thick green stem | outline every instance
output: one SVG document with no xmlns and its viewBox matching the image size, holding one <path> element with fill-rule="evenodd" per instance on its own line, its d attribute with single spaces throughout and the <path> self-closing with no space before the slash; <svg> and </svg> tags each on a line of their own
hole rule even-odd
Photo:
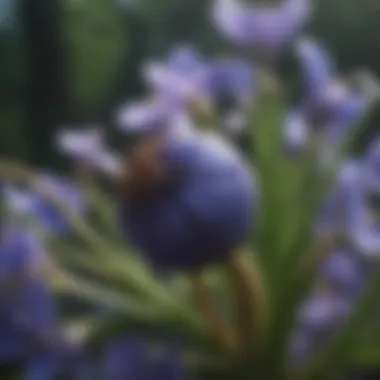
<svg viewBox="0 0 380 380">
<path fill-rule="evenodd" d="M 201 313 L 203 317 L 207 327 L 218 344 L 226 350 L 233 351 L 236 349 L 236 339 L 235 332 L 222 315 L 208 284 L 205 283 L 202 273 L 197 273 L 188 276 L 191 286 L 194 299 L 198 309 Z"/>
<path fill-rule="evenodd" d="M 236 255 L 225 267 L 230 283 L 235 303 L 236 316 L 239 334 L 239 345 L 242 352 L 249 355 L 253 353 L 261 341 L 265 321 L 264 288 L 259 268 L 252 260 L 240 255 Z"/>
</svg>

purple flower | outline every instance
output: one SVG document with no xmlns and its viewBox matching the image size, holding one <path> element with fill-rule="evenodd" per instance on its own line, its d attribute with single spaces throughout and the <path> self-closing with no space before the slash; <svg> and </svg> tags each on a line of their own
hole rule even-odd
<svg viewBox="0 0 380 380">
<path fill-rule="evenodd" d="M 351 302 L 339 296 L 327 293 L 314 295 L 301 306 L 299 314 L 299 323 L 304 326 L 320 331 L 324 331 L 334 329 L 341 326 L 342 322 L 346 321 L 349 316 L 353 306 Z"/>
<path fill-rule="evenodd" d="M 347 232 L 347 222 L 349 218 L 350 209 L 349 205 L 354 194 L 361 191 L 360 189 L 362 185 L 362 174 L 363 168 L 361 162 L 356 160 L 348 160 L 339 171 L 336 182 L 331 190 L 322 202 L 320 213 L 317 219 L 316 233 L 322 237 L 330 236 L 336 234 L 341 235 Z"/>
<path fill-rule="evenodd" d="M 37 187 L 55 198 L 64 205 L 67 206 L 67 211 L 73 215 L 82 216 L 87 212 L 88 208 L 87 200 L 81 190 L 75 185 L 69 181 L 53 175 L 41 174 L 38 178 L 36 185 Z M 53 234 L 66 234 L 71 232 L 72 230 L 68 220 L 55 206 L 52 202 L 43 195 L 36 191 L 34 197 L 34 205 L 33 210 L 36 220 L 49 232 Z"/>
<path fill-rule="evenodd" d="M 323 90 L 327 87 L 336 76 L 335 66 L 331 58 L 324 48 L 315 41 L 307 38 L 301 38 L 296 45 L 296 52 L 301 66 L 301 70 L 303 74 L 303 78 L 307 93 L 310 96 Z"/>
<path fill-rule="evenodd" d="M 91 168 L 96 169 L 106 174 L 117 176 L 120 172 L 120 167 L 121 165 L 120 158 L 108 148 L 105 143 L 102 131 L 98 127 L 79 130 L 61 130 L 56 137 L 56 142 L 60 151 L 71 158 L 79 164 L 83 164 Z"/>
<path fill-rule="evenodd" d="M 190 118 L 186 112 L 174 109 L 168 104 L 159 100 L 151 102 L 140 102 L 130 103 L 122 107 L 116 115 L 118 127 L 122 130 L 128 133 L 143 134 L 164 129 L 167 129 L 181 131 L 189 131 L 195 128 Z"/>
<path fill-rule="evenodd" d="M 375 143 L 369 151 L 366 159 L 361 161 L 352 161 L 343 166 L 336 185 L 327 199 L 322 210 L 321 217 L 318 221 L 317 231 L 323 236 L 324 235 L 336 233 L 340 234 L 344 233 L 352 247 L 363 255 L 368 259 L 375 259 L 379 257 L 380 251 L 380 222 L 378 216 L 378 209 L 373 204 L 373 199 L 379 196 L 379 181 L 376 164 L 376 158 L 377 144 Z"/>
<path fill-rule="evenodd" d="M 297 324 L 295 327 L 290 343 L 289 352 L 290 362 L 293 368 L 297 368 L 302 367 L 314 356 L 316 352 L 324 347 L 344 323 L 346 323 L 351 314 L 354 305 L 351 301 L 337 295 L 328 293 L 315 293 L 302 304 L 299 313 Z"/>
<path fill-rule="evenodd" d="M 378 194 L 378 190 L 373 182 L 368 182 L 368 177 L 366 177 L 365 165 L 363 165 L 363 169 L 361 175 L 361 182 L 355 188 L 354 185 L 348 193 L 347 206 L 347 223 L 346 221 L 347 235 L 350 242 L 354 248 L 370 259 L 377 259 L 380 254 L 380 225 L 378 215 L 378 210 L 368 201 Z"/>
<path fill-rule="evenodd" d="M 41 241 L 34 235 L 24 230 L 9 226 L 3 226 L 2 227 L 0 239 L 0 280 L 5 283 L 10 280 L 19 280 L 26 281 L 30 278 L 41 274 L 45 266 L 47 257 L 45 249 Z"/>
<path fill-rule="evenodd" d="M 188 102 L 203 96 L 202 93 L 202 87 L 207 67 L 197 53 L 191 47 L 181 46 L 174 49 L 169 56 L 167 62 L 147 62 L 143 68 L 143 78 L 152 90 L 154 95 L 159 98 L 166 101 L 171 107 L 185 107 Z"/>
<path fill-rule="evenodd" d="M 81 161 L 92 161 L 93 157 L 103 148 L 104 142 L 104 137 L 102 131 L 97 127 L 91 127 L 91 128 L 79 130 L 70 130 L 66 129 L 59 131 L 56 137 L 56 142 L 59 150 L 63 153 Z"/>
<path fill-rule="evenodd" d="M 377 82 L 370 74 L 359 72 L 345 78 L 337 74 L 333 62 L 324 48 L 315 41 L 305 38 L 298 40 L 296 51 L 301 63 L 306 90 L 305 96 L 302 102 L 289 116 L 285 123 L 285 145 L 292 152 L 299 152 L 308 147 L 311 141 L 321 140 L 321 164 L 332 163 L 346 138 L 352 130 L 366 115 L 378 94 L 378 87 Z"/>
<path fill-rule="evenodd" d="M 204 85 L 204 93 L 219 114 L 223 130 L 234 136 L 241 134 L 247 126 L 248 107 L 252 106 L 255 88 L 254 79 L 254 71 L 251 65 L 245 61 L 232 58 L 223 58 L 210 62 Z"/>
<path fill-rule="evenodd" d="M 155 267 L 187 270 L 194 269 L 226 259 L 246 240 L 251 230 L 256 209 L 255 198 L 255 188 L 249 167 L 235 150 L 217 136 L 195 133 L 184 135 L 168 135 L 162 156 L 162 161 L 172 179 L 164 188 L 146 197 L 142 203 L 126 202 L 121 205 L 121 225 L 126 235 L 149 259 Z"/>
<path fill-rule="evenodd" d="M 221 97 L 226 97 L 234 99 L 239 104 L 240 102 L 245 103 L 249 102 L 252 99 L 254 91 L 254 71 L 251 65 L 247 62 L 242 60 L 231 58 L 222 58 L 210 63 L 209 69 L 206 77 L 206 81 L 205 85 L 207 94 L 213 99 L 217 99 Z"/>
<path fill-rule="evenodd" d="M 53 175 L 41 174 L 36 179 L 34 184 L 37 188 L 32 188 L 28 190 L 22 190 L 11 187 L 7 187 L 6 195 L 9 206 L 13 212 L 30 216 L 41 227 L 47 232 L 51 234 L 66 234 L 71 232 L 71 227 L 67 218 L 55 205 L 45 193 L 57 200 L 65 206 L 68 213 L 72 213 L 72 215 L 81 216 L 85 215 L 88 209 L 87 201 L 84 195 L 78 187 L 69 181 Z"/>
<path fill-rule="evenodd" d="M 363 177 L 365 180 L 365 185 L 368 190 L 374 192 L 380 192 L 380 137 L 378 137 L 373 140 L 365 156 L 363 168 L 364 173 Z"/>
<path fill-rule="evenodd" d="M 308 19 L 311 11 L 310 0 L 286 0 L 277 5 L 249 4 L 242 1 L 234 0 L 215 0 L 212 11 L 212 20 L 217 29 L 228 39 L 237 44 L 250 47 L 260 55 L 271 56 L 280 52 L 283 47 L 295 37 L 298 32 Z"/>
<path fill-rule="evenodd" d="M 53 295 L 50 289 L 39 279 L 34 278 L 29 280 L 15 293 L 10 293 L 5 289 L 1 288 L 2 297 L 0 305 L 0 359 L 1 363 L 17 360 L 31 358 L 49 348 L 54 337 L 56 325 L 56 308 Z"/>
<path fill-rule="evenodd" d="M 297 47 L 297 54 L 300 60 L 306 88 L 306 97 L 301 108 L 305 118 L 311 125 L 315 131 L 322 130 L 326 137 L 326 141 L 333 144 L 340 144 L 354 126 L 360 122 L 366 114 L 379 93 L 377 81 L 372 75 L 365 72 L 357 72 L 347 77 L 342 77 L 337 74 L 333 63 L 330 57 L 323 47 L 313 40 L 304 38 L 299 41 Z"/>
<path fill-rule="evenodd" d="M 174 72 L 181 74 L 185 74 L 193 72 L 203 68 L 203 60 L 200 55 L 193 47 L 180 45 L 173 48 L 168 58 L 168 68 Z"/>
<path fill-rule="evenodd" d="M 80 357 L 80 353 L 64 345 L 58 334 L 57 306 L 53 292 L 44 280 L 44 271 L 47 258 L 40 240 L 26 231 L 9 227 L 2 229 L 0 248 L 0 364 L 22 361 L 26 363 L 26 380 L 51 380 L 60 372 L 68 370 Z"/>
<path fill-rule="evenodd" d="M 344 77 L 337 73 L 331 58 L 324 48 L 317 42 L 303 37 L 298 43 L 296 51 L 301 64 L 306 90 L 306 95 L 299 109 L 303 120 L 307 122 L 309 131 L 309 138 L 323 138 L 322 155 L 322 163 L 330 163 L 335 157 L 345 139 L 366 115 L 374 103 L 379 97 L 379 87 L 377 79 L 370 73 L 361 71 L 356 72 L 348 76 Z"/>
<path fill-rule="evenodd" d="M 340 249 L 331 253 L 324 261 L 321 266 L 318 276 L 318 281 L 325 287 L 334 293 L 354 299 L 362 294 L 367 282 L 367 272 L 364 258 L 358 253 L 344 249 Z"/>
</svg>

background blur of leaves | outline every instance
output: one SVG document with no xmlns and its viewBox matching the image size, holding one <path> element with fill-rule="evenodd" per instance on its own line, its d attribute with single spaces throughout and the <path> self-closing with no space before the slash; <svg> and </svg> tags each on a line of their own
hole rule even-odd
<svg viewBox="0 0 380 380">
<path fill-rule="evenodd" d="M 55 165 L 58 161 L 49 143 L 59 125 L 70 123 L 74 125 L 87 122 L 111 122 L 113 107 L 125 98 L 135 96 L 140 90 L 137 67 L 141 61 L 152 56 L 163 55 L 170 45 L 176 42 L 194 41 L 201 51 L 210 54 L 222 52 L 225 48 L 207 21 L 208 0 L 0 0 L 0 152 L 44 164 Z M 380 74 L 380 0 L 316 0 L 317 11 L 310 29 L 318 37 L 333 51 L 340 66 L 344 69 L 365 65 Z M 295 68 L 291 58 L 284 60 L 284 67 L 290 79 L 289 85 L 296 87 Z M 377 124 L 373 124 L 359 140 L 359 145 L 364 146 L 371 135 L 377 132 Z"/>
</svg>

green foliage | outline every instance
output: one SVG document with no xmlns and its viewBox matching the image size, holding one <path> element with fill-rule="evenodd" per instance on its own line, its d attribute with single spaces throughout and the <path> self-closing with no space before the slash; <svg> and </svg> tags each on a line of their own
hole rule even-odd
<svg viewBox="0 0 380 380">
<path fill-rule="evenodd" d="M 318 263 L 331 248 L 331 243 L 314 241 L 310 232 L 315 219 L 315 211 L 321 197 L 328 188 L 333 172 L 317 169 L 317 144 L 303 160 L 285 160 L 282 149 L 280 129 L 286 107 L 281 95 L 277 91 L 265 93 L 252 120 L 252 135 L 257 147 L 255 154 L 258 179 L 261 186 L 260 223 L 248 251 L 255 252 L 263 272 L 262 286 L 266 289 L 267 318 L 262 341 L 254 341 L 255 349 L 249 357 L 241 360 L 218 346 L 199 313 L 194 307 L 186 279 L 178 276 L 162 279 L 155 276 L 118 234 L 114 221 L 113 204 L 97 187 L 84 188 L 94 210 L 93 218 L 86 221 L 70 215 L 64 206 L 50 194 L 44 194 L 71 223 L 76 232 L 76 238 L 70 240 L 54 238 L 51 242 L 52 261 L 51 274 L 52 283 L 58 294 L 86 300 L 96 305 L 101 305 L 113 311 L 109 317 L 101 319 L 86 318 L 79 320 L 67 314 L 67 323 L 86 325 L 84 337 L 89 348 L 95 350 L 114 337 L 121 334 L 138 333 L 154 342 L 174 336 L 181 341 L 189 368 L 206 373 L 206 380 L 228 373 L 243 379 L 250 379 L 253 375 L 270 380 L 286 380 L 290 375 L 286 355 L 299 304 L 313 285 L 314 273 Z M 378 360 L 379 346 L 367 326 L 372 322 L 377 311 L 376 297 L 380 289 L 380 275 L 376 277 L 350 320 L 328 347 L 319 353 L 298 375 L 301 380 L 321 380 L 352 367 L 359 368 Z M 209 284 L 215 293 L 225 298 L 226 277 L 217 271 L 209 273 L 213 279 Z M 13 169 L 6 172 L 14 175 L 17 171 Z M 26 173 L 18 171 L 25 177 Z"/>
<path fill-rule="evenodd" d="M 124 23 L 124 16 L 111 0 L 88 0 L 86 1 L 69 1 L 65 2 L 64 26 L 69 54 L 70 77 L 71 89 L 70 94 L 73 113 L 79 117 L 86 116 L 90 119 L 100 115 L 108 105 L 114 94 L 118 79 L 126 67 L 123 67 L 128 49 L 127 27 Z"/>
</svg>

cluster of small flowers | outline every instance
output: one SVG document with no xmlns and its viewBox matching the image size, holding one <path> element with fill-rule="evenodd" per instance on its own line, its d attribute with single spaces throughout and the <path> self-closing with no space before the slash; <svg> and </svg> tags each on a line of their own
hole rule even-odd
<svg viewBox="0 0 380 380">
<path fill-rule="evenodd" d="M 284 145 L 291 158 L 298 157 L 316 140 L 320 145 L 320 156 L 324 165 L 332 163 L 347 135 L 366 115 L 379 96 L 377 81 L 370 73 L 361 71 L 342 77 L 337 71 L 329 55 L 317 42 L 305 37 L 298 38 L 311 13 L 310 0 L 285 0 L 277 5 L 247 4 L 237 0 L 214 0 L 211 20 L 222 35 L 251 55 L 247 58 L 228 57 L 206 60 L 192 46 L 179 46 L 174 48 L 165 62 L 148 62 L 141 70 L 149 91 L 148 98 L 122 107 L 116 111 L 116 123 L 123 131 L 145 137 L 158 134 L 164 134 L 164 147 L 152 160 L 162 160 L 170 179 L 141 203 L 122 198 L 120 221 L 124 233 L 147 257 L 154 268 L 193 271 L 229 259 L 250 234 L 257 211 L 257 192 L 250 168 L 238 150 L 218 136 L 200 132 L 197 128 L 197 114 L 212 115 L 207 121 L 207 127 L 220 126 L 215 135 L 223 135 L 234 142 L 248 128 L 248 119 L 261 91 L 259 84 L 262 67 L 272 68 L 282 50 L 291 43 L 300 62 L 305 86 L 302 101 L 291 110 L 283 125 Z M 343 234 L 349 238 L 322 263 L 315 292 L 300 309 L 299 323 L 295 332 L 291 352 L 297 363 L 302 362 L 345 321 L 370 277 L 372 263 L 380 252 L 375 203 L 380 188 L 379 181 L 380 144 L 376 141 L 365 157 L 351 161 L 343 166 L 317 226 L 316 233 L 325 236 L 334 233 Z M 0 336 L 9 336 L 4 352 L 0 351 L 0 363 L 22 358 L 31 363 L 30 379 L 46 379 L 39 371 L 52 371 L 54 366 L 71 367 L 64 363 L 77 363 L 61 338 L 52 340 L 52 330 L 58 319 L 54 315 L 53 296 L 38 274 L 44 264 L 44 249 L 23 232 L 3 229 L 0 250 L 1 291 L 5 301 L 0 303 Z M 64 179 L 44 173 L 36 177 L 35 189 L 23 190 L 7 187 L 7 202 L 14 210 L 32 215 L 49 235 L 70 234 L 71 228 L 59 212 L 47 202 L 38 190 L 54 193 L 74 214 L 83 216 L 90 210 L 87 200 L 76 186 Z M 105 173 L 117 181 L 125 174 L 121 157 L 106 146 L 101 128 L 91 128 L 78 131 L 64 130 L 57 135 L 59 150 L 74 159 L 76 164 Z M 108 378 L 121 379 L 147 368 L 147 354 L 140 341 L 114 342 L 107 362 L 112 371 L 119 371 Z M 185 376 L 171 361 L 166 379 L 181 379 Z M 127 176 L 137 167 L 132 161 Z M 24 289 L 15 296 L 9 289 L 16 289 Z M 6 295 L 12 295 L 9 306 Z M 37 338 L 39 350 L 33 345 Z M 76 347 L 75 356 L 82 355 Z"/>
<path fill-rule="evenodd" d="M 310 356 L 317 349 L 326 344 L 349 318 L 372 278 L 374 269 L 378 261 L 380 249 L 378 208 L 379 192 L 379 140 L 375 139 L 364 155 L 347 160 L 339 170 L 336 183 L 326 198 L 317 221 L 316 235 L 327 239 L 333 235 L 342 237 L 341 242 L 326 258 L 321 264 L 314 290 L 311 296 L 301 308 L 299 316 L 299 325 L 295 334 L 293 351 L 294 359 L 299 363 L 305 362 L 305 358 Z"/>
</svg>

